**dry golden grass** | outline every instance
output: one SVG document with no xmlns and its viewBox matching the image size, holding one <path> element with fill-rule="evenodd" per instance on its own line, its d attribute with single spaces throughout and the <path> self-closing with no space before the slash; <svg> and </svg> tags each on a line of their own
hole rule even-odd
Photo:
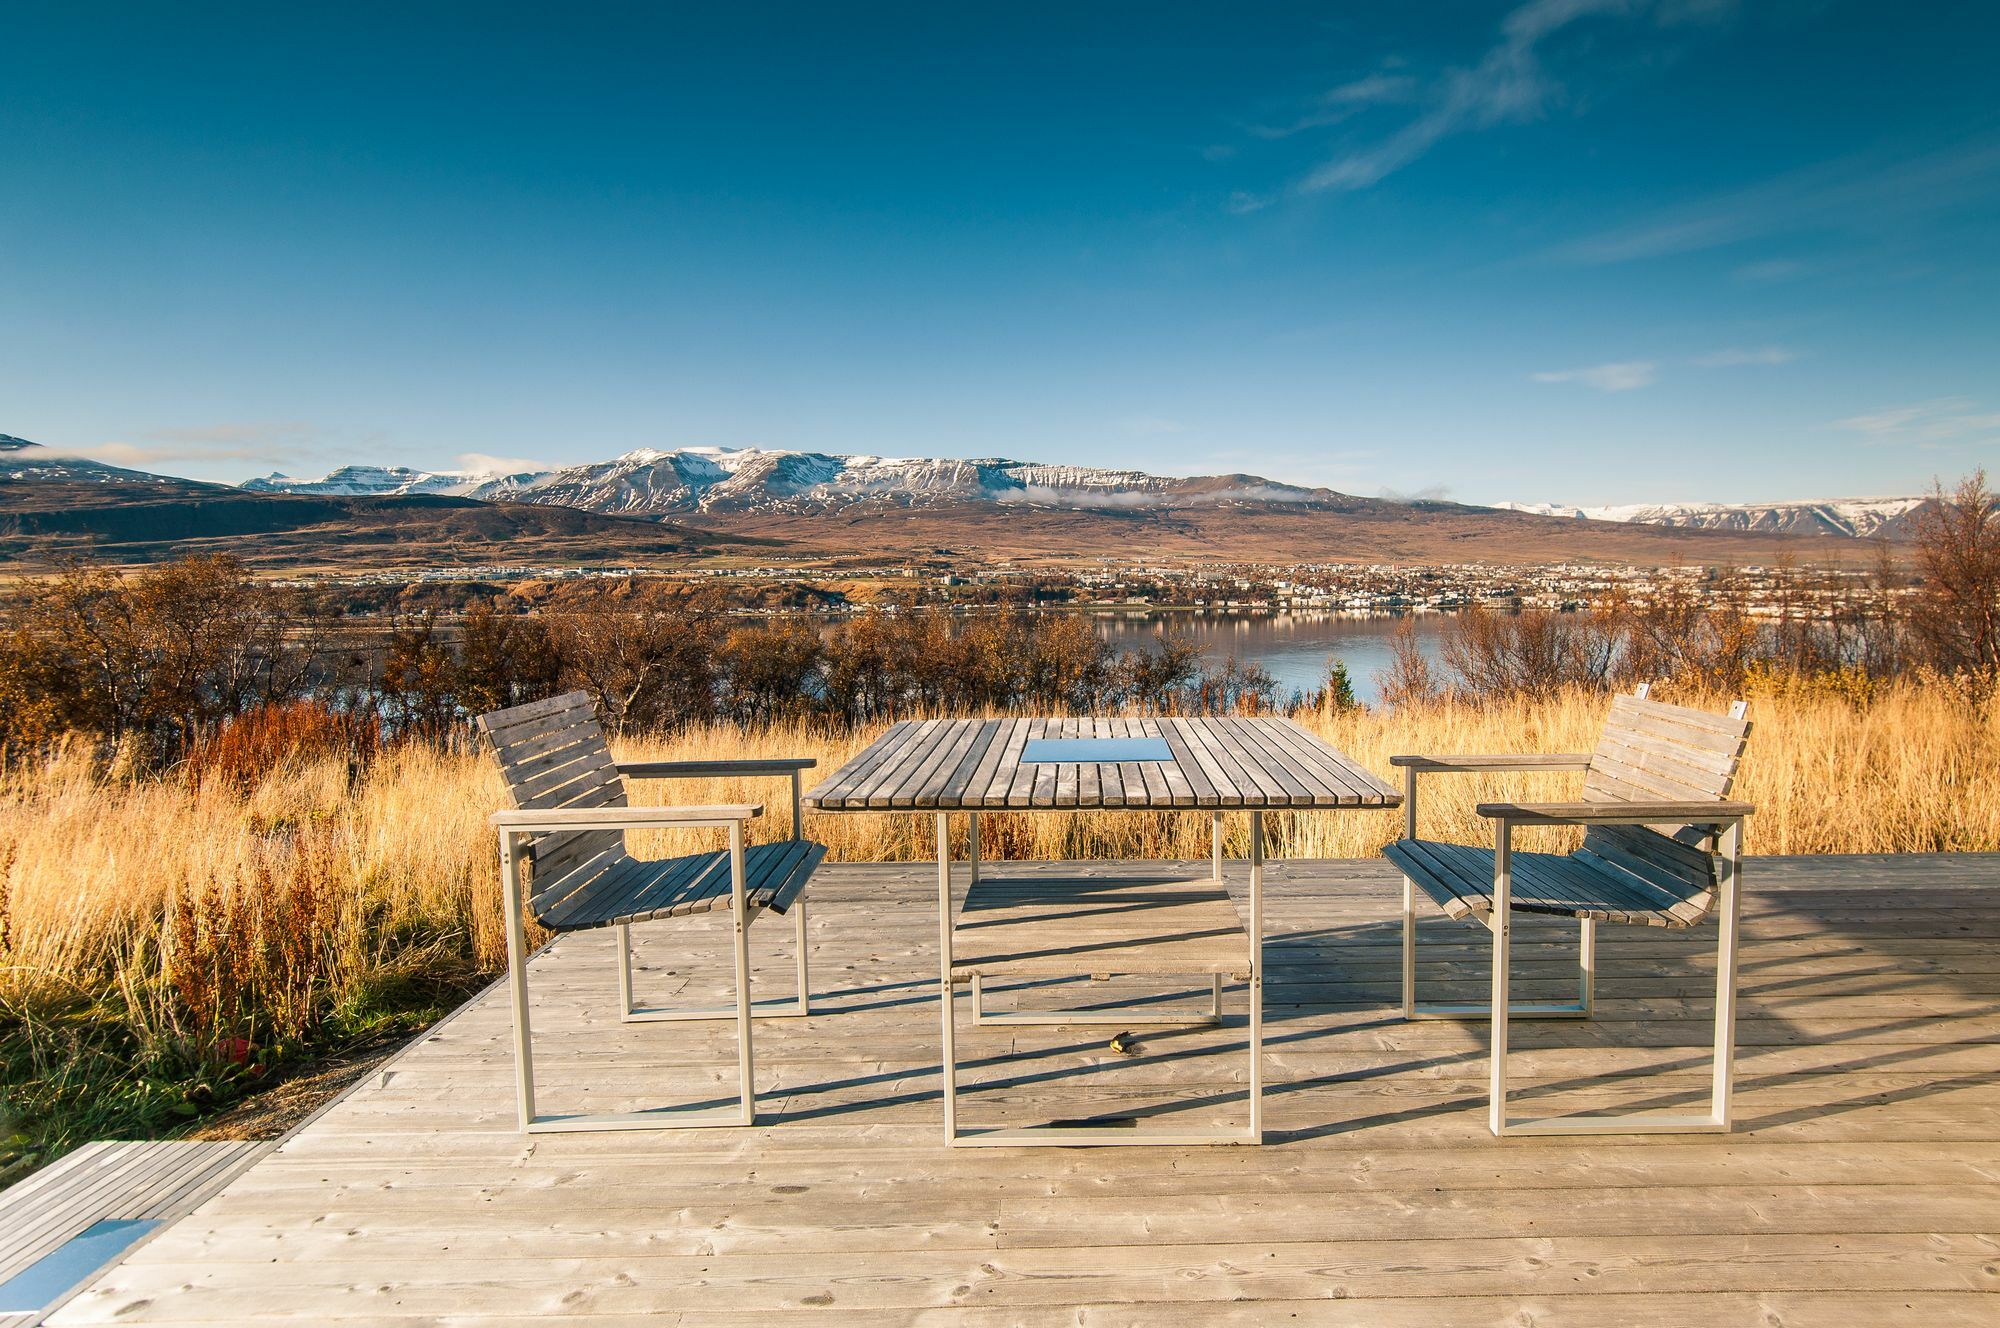
<svg viewBox="0 0 2000 1328">
<path fill-rule="evenodd" d="M 79 747 L 0 773 L 0 938 L 0 1008 L 112 994 L 141 1032 L 201 1042 L 222 1037 L 283 1038 L 308 1032 L 315 1016 L 390 976 L 420 974 L 428 963 L 492 972 L 502 960 L 494 844 L 483 818 L 504 796 L 495 772 L 481 757 L 414 746 L 393 748 L 355 775 L 341 759 L 284 763 L 247 789 L 233 779 L 125 778 L 101 768 Z M 1756 727 L 1738 792 L 1759 806 L 1747 836 L 1751 853 L 1958 851 L 2000 848 L 2000 733 L 1993 705 L 1975 706 L 1940 684 L 1883 687 L 1862 705 L 1810 688 L 1778 689 L 1753 701 Z M 1554 698 L 1304 717 L 1304 722 L 1381 776 L 1394 776 L 1387 757 L 1398 752 L 1588 751 L 1603 720 L 1605 697 L 1581 693 Z M 1206 817 L 1155 813 L 991 815 L 983 826 L 987 853 L 1010 858 L 1202 858 L 1208 850 Z M 624 756 L 655 759 L 811 754 L 827 772 L 873 738 L 783 725 L 753 731 L 719 728 L 621 743 Z M 1574 792 L 1576 775 L 1427 778 L 1422 805 L 1424 834 L 1483 843 L 1489 831 L 1470 808 L 1491 796 L 1556 798 Z M 1371 856 L 1400 831 L 1400 812 L 1278 814 L 1267 819 L 1272 856 Z M 906 814 L 813 815 L 808 830 L 840 860 L 914 860 L 931 854 L 928 818 Z M 773 838 L 790 832 L 783 781 L 708 779 L 641 786 L 640 799 L 689 802 L 763 800 L 769 809 L 754 833 Z M 663 854 L 706 841 L 662 833 L 634 849 Z M 1230 817 L 1231 853 L 1242 854 L 1247 817 Z M 1720 698 L 1681 698 L 1720 709 Z"/>
<path fill-rule="evenodd" d="M 1948 685 L 1914 683 L 1877 688 L 1864 705 L 1812 687 L 1771 688 L 1752 698 L 1753 734 L 1736 793 L 1759 807 L 1745 834 L 1749 853 L 1970 852 L 2000 848 L 2000 706 L 1974 706 Z M 1307 713 L 1297 718 L 1310 729 L 1399 788 L 1401 779 L 1388 757 L 1402 753 L 1589 752 L 1609 706 L 1601 693 L 1576 692 L 1553 698 L 1442 704 L 1396 712 Z M 1208 825 L 1200 815 L 1096 811 L 983 816 L 982 847 L 995 856 L 1030 859 L 1207 857 Z M 1552 799 L 1576 796 L 1580 775 L 1427 775 L 1420 789 L 1423 835 L 1486 843 L 1491 827 L 1473 813 L 1474 804 L 1499 798 Z M 783 727 L 751 733 L 712 730 L 623 744 L 632 759 L 704 759 L 797 753 L 817 756 L 822 775 L 866 745 L 874 731 L 836 738 Z M 1267 816 L 1268 852 L 1273 856 L 1368 857 L 1402 832 L 1401 812 L 1314 812 Z M 933 856 L 932 824 L 910 813 L 809 815 L 809 834 L 829 846 L 834 860 L 920 860 Z M 781 783 L 718 779 L 643 786 L 640 796 L 689 802 L 763 800 L 769 809 L 760 834 L 790 833 Z M 1677 695 L 1671 700 L 1722 711 L 1730 698 Z M 1244 850 L 1246 817 L 1230 816 L 1231 854 Z"/>
</svg>

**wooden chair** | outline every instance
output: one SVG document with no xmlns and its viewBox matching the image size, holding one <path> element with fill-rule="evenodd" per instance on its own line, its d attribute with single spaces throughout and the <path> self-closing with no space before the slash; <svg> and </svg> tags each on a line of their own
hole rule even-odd
<svg viewBox="0 0 2000 1328">
<path fill-rule="evenodd" d="M 613 761 L 589 696 L 580 692 L 481 715 L 476 726 L 499 760 L 513 806 L 490 817 L 499 834 L 521 1129 L 531 1132 L 740 1125 L 754 1124 L 755 1098 L 751 1021 L 757 1014 L 798 1017 L 810 1013 L 804 887 L 827 850 L 801 837 L 800 771 L 815 766 L 813 758 L 623 763 Z M 736 1106 L 661 1109 L 592 1115 L 536 1116 L 522 890 L 524 869 L 527 881 L 526 911 L 555 933 L 610 926 L 618 932 L 618 1001 L 621 1021 L 735 1018 L 738 1035 L 739 1102 Z M 722 1010 L 640 1009 L 633 1005 L 629 927 L 635 922 L 718 911 L 730 910 L 734 923 L 735 1004 Z M 763 811 L 762 804 L 680 807 L 631 807 L 623 780 L 727 775 L 790 775 L 794 826 L 790 840 L 749 846 L 746 826 Z M 756 1012 L 749 995 L 748 928 L 763 913 L 793 914 L 798 995 Z M 727 830 L 727 849 L 661 860 L 634 858 L 625 847 L 626 830 L 668 827 L 709 827 Z"/>
<path fill-rule="evenodd" d="M 1491 1020 L 1490 1127 L 1495 1135 L 1651 1132 L 1725 1132 L 1730 1128 L 1742 823 L 1754 808 L 1728 797 L 1750 729 L 1746 703 L 1737 701 L 1727 716 L 1651 701 L 1642 685 L 1633 696 L 1617 696 L 1596 751 L 1587 755 L 1395 756 L 1390 761 L 1405 770 L 1405 836 L 1384 852 L 1404 873 L 1402 993 L 1405 1018 L 1487 1018 Z M 1536 1120 L 1507 1117 L 1507 1033 L 1509 1017 L 1588 1018 L 1592 1014 L 1595 931 L 1598 922 L 1685 928 L 1716 914 L 1720 922 L 1711 1111 L 1706 1115 L 1668 1114 L 1576 1115 Z M 1417 838 L 1417 775 L 1421 773 L 1584 769 L 1583 800 L 1563 803 L 1484 803 L 1475 810 L 1495 824 L 1492 850 Z M 1476 918 L 1493 936 L 1491 1002 L 1484 1005 L 1429 1005 L 1416 1000 L 1415 892 L 1421 888 L 1452 918 Z M 1509 996 L 1510 917 L 1518 911 L 1579 919 L 1579 990 L 1576 1002 L 1510 1002 Z M 1511 835 L 1518 824 L 1586 826 L 1582 848 L 1570 854 L 1515 852 Z"/>
</svg>

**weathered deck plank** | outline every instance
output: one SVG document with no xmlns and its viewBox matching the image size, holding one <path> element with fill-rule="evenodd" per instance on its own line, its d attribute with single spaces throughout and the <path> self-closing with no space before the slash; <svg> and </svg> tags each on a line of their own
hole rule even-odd
<svg viewBox="0 0 2000 1328">
<path fill-rule="evenodd" d="M 952 1151 L 942 1146 L 936 1063 L 934 868 L 921 864 L 822 867 L 811 920 L 819 1015 L 758 1028 L 763 1123 L 752 1130 L 524 1137 L 514 1132 L 505 1002 L 480 1000 L 72 1302 L 54 1322 L 319 1321 L 587 1324 L 1116 1324 L 1784 1324 L 1990 1324 L 2000 1307 L 2000 857 L 1755 859 L 1748 863 L 1737 1134 L 1495 1141 L 1484 1128 L 1484 1027 L 1396 1018 L 1398 879 L 1384 863 L 1273 863 L 1268 876 L 1266 1148 Z M 1707 927 L 1602 940 L 1596 1021 L 1517 1026 L 1512 1067 L 1538 1105 L 1661 1105 L 1705 1092 Z M 1217 1029 L 1149 1029 L 1137 1012 L 1138 1055 L 1110 1055 L 1100 1030 L 960 1025 L 968 1116 L 1023 1122 L 1096 1110 L 1199 1112 L 1206 1082 L 1224 1111 L 1241 1095 L 1241 1018 Z M 617 1022 L 607 936 L 576 933 L 536 959 L 537 1028 L 550 1030 L 551 1093 L 595 1109 L 734 1091 L 727 1028 Z M 721 923 L 635 931 L 641 991 L 699 1003 L 727 989 Z M 1483 939 L 1467 923 L 1425 922 L 1426 983 L 1438 991 L 1483 984 Z M 1035 999 L 1068 1006 L 1140 995 L 1170 1009 L 1193 990 L 1187 978 L 1041 983 Z M 1525 922 L 1515 962 L 1529 986 L 1569 981 L 1574 924 Z M 757 970 L 788 982 L 788 935 L 755 941 Z M 1001 864 L 1002 875 L 1118 874 L 1110 864 Z"/>
</svg>

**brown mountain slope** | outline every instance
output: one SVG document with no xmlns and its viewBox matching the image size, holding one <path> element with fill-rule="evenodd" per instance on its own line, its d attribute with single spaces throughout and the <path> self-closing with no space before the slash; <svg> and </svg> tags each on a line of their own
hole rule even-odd
<svg viewBox="0 0 2000 1328">
<path fill-rule="evenodd" d="M 980 560 L 1009 559 L 1053 564 L 1102 558 L 1126 565 L 1150 560 L 1290 563 L 1549 563 L 1580 559 L 1629 564 L 1770 562 L 1788 556 L 1805 563 L 1861 565 L 1874 559 L 1875 549 L 1864 541 L 1711 531 L 1543 517 L 1450 504 L 1355 499 L 1336 505 L 1214 504 L 1117 510 L 1067 509 L 976 503 L 956 506 L 853 508 L 826 515 L 688 513 L 679 519 L 696 530 L 780 539 L 802 553 L 872 562 L 948 551 Z"/>
<path fill-rule="evenodd" d="M 186 553 L 226 551 L 261 567 L 353 570 L 523 562 L 683 565 L 693 558 L 736 552 L 753 556 L 769 554 L 770 541 L 690 531 L 677 524 L 596 514 L 560 507 L 491 503 L 442 496 L 324 497 L 254 494 L 190 481 L 141 483 L 0 480 L 0 561 L 31 567 L 78 555 L 115 562 L 149 562 Z"/>
<path fill-rule="evenodd" d="M 1403 504 L 1351 496 L 1307 505 L 1227 502 L 1107 510 L 982 502 L 920 507 L 864 504 L 818 514 L 728 511 L 689 512 L 670 521 L 598 514 L 560 506 L 486 502 L 445 496 L 341 497 L 254 493 L 191 481 L 152 477 L 144 480 L 0 479 L 0 562 L 32 569 L 75 554 L 119 562 L 152 561 L 188 552 L 225 550 L 263 568 L 338 571 L 515 563 L 566 565 L 600 563 L 669 567 L 708 562 L 770 560 L 879 564 L 948 556 L 969 563 L 1011 560 L 1055 566 L 1083 561 L 1148 562 L 1544 563 L 1577 560 L 1632 564 L 1769 562 L 1785 556 L 1812 563 L 1863 563 L 1874 556 L 1866 542 L 1582 521 L 1436 503 Z"/>
</svg>

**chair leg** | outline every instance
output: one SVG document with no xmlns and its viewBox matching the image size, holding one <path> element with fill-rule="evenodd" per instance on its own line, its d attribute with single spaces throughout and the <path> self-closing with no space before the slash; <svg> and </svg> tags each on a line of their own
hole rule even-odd
<svg viewBox="0 0 2000 1328">
<path fill-rule="evenodd" d="M 731 821 L 730 826 L 730 848 L 732 879 L 732 914 L 735 970 L 735 986 L 741 1114 L 741 1124 L 752 1125 L 755 1120 L 755 1090 L 752 1039 L 748 932 L 752 921 L 748 904 L 742 821 Z"/>
<path fill-rule="evenodd" d="M 667 1107 L 625 1112 L 539 1116 L 536 1112 L 525 925 L 519 890 L 520 847 L 509 832 L 501 833 L 503 907 L 517 1077 L 517 1119 L 523 1133 L 545 1133 L 719 1127 L 754 1123 L 754 1100 L 750 1070 L 747 1011 L 742 1009 L 747 990 L 747 951 L 739 947 L 738 985 L 739 1005 L 739 1069 L 743 1077 L 739 1105 L 721 1107 Z M 626 928 L 618 929 L 622 951 Z"/>
<path fill-rule="evenodd" d="M 811 1015 L 809 969 L 809 948 L 807 918 L 807 907 L 805 894 L 802 889 L 795 900 L 795 937 L 797 997 L 797 1016 L 802 1017 Z"/>
<path fill-rule="evenodd" d="M 519 886 L 520 846 L 512 836 L 503 832 L 500 839 L 503 904 L 509 987 L 517 1078 L 517 1111 L 519 1127 L 524 1133 L 531 1130 L 535 1121 L 532 1040 L 526 968 L 528 955 Z"/>
<path fill-rule="evenodd" d="M 1506 1117 L 1506 1052 L 1504 1015 L 1494 1021 L 1490 1123 L 1495 1135 L 1563 1136 L 1650 1133 L 1728 1133 L 1732 1127 L 1732 1090 L 1737 967 L 1740 938 L 1740 864 L 1741 822 L 1724 831 L 1718 863 L 1718 965 L 1711 1101 L 1708 1113 L 1586 1113 L 1539 1119 Z M 1505 967 L 1505 928 L 1495 933 L 1495 1003 L 1505 999 L 1501 976 Z"/>
<path fill-rule="evenodd" d="M 1499 822 L 1499 842 L 1495 857 L 1493 905 L 1490 922 L 1492 937 L 1491 989 L 1490 1005 L 1489 1128 L 1496 1137 L 1507 1133 L 1507 1086 L 1506 1065 L 1510 1014 L 1511 908 L 1511 856 L 1507 822 Z"/>
<path fill-rule="evenodd" d="M 618 1006 L 621 1022 L 632 1023 L 649 1022 L 712 1021 L 736 1018 L 735 1006 L 678 1009 L 666 1007 L 639 1007 L 634 1004 L 634 995 L 629 924 L 617 924 Z M 803 891 L 794 902 L 795 964 L 797 992 L 794 996 L 752 1001 L 752 1017 L 759 1019 L 806 1017 L 811 1014 L 806 935 L 806 904 Z M 753 923 L 762 912 L 752 909 L 749 921 Z"/>
<path fill-rule="evenodd" d="M 1715 1025 L 1715 1059 L 1712 1088 L 1712 1112 L 1721 1130 L 1727 1132 L 1733 1124 L 1733 1076 L 1741 902 L 1740 873 L 1742 826 L 1739 821 L 1726 829 L 1718 846 L 1719 935 Z"/>
<path fill-rule="evenodd" d="M 1445 1019 L 1482 1021 L 1491 1017 L 1491 1003 L 1447 1003 L 1418 1001 L 1416 977 L 1417 939 L 1416 886 L 1405 876 L 1403 896 L 1401 989 L 1403 1016 L 1406 1020 Z M 1578 995 L 1575 1001 L 1513 1001 L 1508 1012 L 1516 1019 L 1587 1019 L 1592 1017 L 1594 1001 L 1595 946 L 1595 919 L 1580 919 L 1578 970 Z"/>
</svg>

